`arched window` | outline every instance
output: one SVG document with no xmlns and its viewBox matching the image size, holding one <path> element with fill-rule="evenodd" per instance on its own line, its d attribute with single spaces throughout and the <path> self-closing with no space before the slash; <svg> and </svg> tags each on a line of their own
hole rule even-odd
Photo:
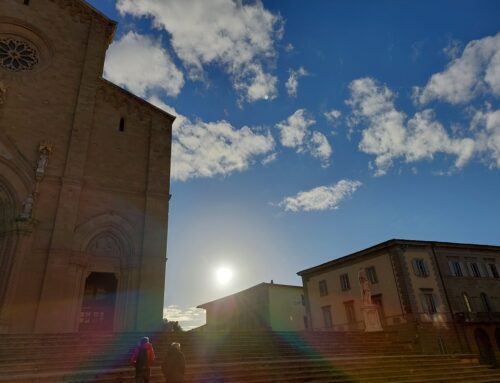
<svg viewBox="0 0 500 383">
<path fill-rule="evenodd" d="M 467 312 L 473 312 L 471 304 L 470 299 L 467 293 L 464 292 L 463 295 L 464 304 Z"/>
<path fill-rule="evenodd" d="M 483 307 L 483 311 L 486 312 L 492 312 L 492 308 L 488 297 L 485 293 L 481 293 L 480 295 Z"/>
<path fill-rule="evenodd" d="M 119 127 L 119 131 L 122 132 L 125 130 L 125 121 L 123 117 L 121 117 L 120 120 Z"/>
</svg>

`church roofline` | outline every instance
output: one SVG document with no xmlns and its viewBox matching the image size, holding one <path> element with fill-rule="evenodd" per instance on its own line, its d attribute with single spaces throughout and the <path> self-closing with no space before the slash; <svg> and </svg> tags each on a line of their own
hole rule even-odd
<svg viewBox="0 0 500 383">
<path fill-rule="evenodd" d="M 152 104 L 140 97 L 136 95 L 106 79 L 101 77 L 100 79 L 104 84 L 113 88 L 121 92 L 127 96 L 130 97 L 146 106 L 147 106 L 155 112 L 163 115 L 169 119 L 172 123 L 177 117 L 156 106 Z"/>
<path fill-rule="evenodd" d="M 327 270 L 335 266 L 354 260 L 360 260 L 366 256 L 372 255 L 374 253 L 391 247 L 404 245 L 411 246 L 434 246 L 456 248 L 467 248 L 479 250 L 489 250 L 498 251 L 500 250 L 500 246 L 464 243 L 445 242 L 435 241 L 412 240 L 400 239 L 390 239 L 390 240 L 383 242 L 362 250 L 346 255 L 316 266 L 297 272 L 297 275 L 302 276 L 306 276 L 314 274 L 321 271 Z"/>
<path fill-rule="evenodd" d="M 110 26 L 110 27 L 107 38 L 108 38 L 108 45 L 111 44 L 112 40 L 113 40 L 116 29 L 118 22 L 110 18 L 100 11 L 94 7 L 85 0 L 72 0 L 75 2 L 79 4 L 89 10 L 92 14 L 98 18 L 104 23 Z M 54 1 L 56 0 L 51 0 Z"/>
</svg>

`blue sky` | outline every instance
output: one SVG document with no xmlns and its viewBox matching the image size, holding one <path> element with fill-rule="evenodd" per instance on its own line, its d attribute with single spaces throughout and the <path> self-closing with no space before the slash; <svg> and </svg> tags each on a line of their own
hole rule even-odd
<svg viewBox="0 0 500 383">
<path fill-rule="evenodd" d="M 496 1 L 270 1 L 256 2 L 164 0 L 91 0 L 91 4 L 119 23 L 115 39 L 107 53 L 105 77 L 178 116 L 174 129 L 171 201 L 165 305 L 170 319 L 180 319 L 186 328 L 201 322 L 203 317 L 192 307 L 264 281 L 300 285 L 295 272 L 392 238 L 499 244 L 500 128 L 500 4 Z M 214 272 L 223 265 L 235 273 L 228 284 L 217 283 Z"/>
</svg>

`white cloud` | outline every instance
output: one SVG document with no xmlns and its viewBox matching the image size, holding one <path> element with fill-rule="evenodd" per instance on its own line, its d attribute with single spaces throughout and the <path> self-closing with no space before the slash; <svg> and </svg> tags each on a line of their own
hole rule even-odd
<svg viewBox="0 0 500 383">
<path fill-rule="evenodd" d="M 188 70 L 191 79 L 199 79 L 204 77 L 204 66 L 215 64 L 220 65 L 231 77 L 235 88 L 242 93 L 244 99 L 252 101 L 277 97 L 276 77 L 266 72 L 266 69 L 273 65 L 276 55 L 275 45 L 282 37 L 284 24 L 282 17 L 266 10 L 260 1 L 253 2 L 226 0 L 200 1 L 196 0 L 118 0 L 116 6 L 121 14 L 130 14 L 137 17 L 152 17 L 155 27 L 166 30 L 170 35 L 173 48 Z"/>
<path fill-rule="evenodd" d="M 294 114 L 288 117 L 289 118 L 275 125 L 280 131 L 282 146 L 293 148 L 298 148 L 299 151 L 302 151 L 308 128 L 316 123 L 314 119 L 309 117 L 305 109 L 298 109 Z"/>
<path fill-rule="evenodd" d="M 307 129 L 316 123 L 316 122 L 313 118 L 309 117 L 305 109 L 299 109 L 286 119 L 276 124 L 276 128 L 280 131 L 281 144 L 286 147 L 293 148 L 299 153 L 309 152 L 314 157 L 320 159 L 323 167 L 327 167 L 329 164 L 329 159 L 332 153 L 332 149 L 326 137 L 321 133 L 316 131 L 311 132 Z"/>
<path fill-rule="evenodd" d="M 323 167 L 329 167 L 329 160 L 332 154 L 332 149 L 325 135 L 319 132 L 314 131 L 308 142 L 308 149 L 312 156 L 319 159 L 321 162 Z"/>
<path fill-rule="evenodd" d="M 342 180 L 335 184 L 330 186 L 322 186 L 314 188 L 308 191 L 299 192 L 296 196 L 286 198 L 278 204 L 287 211 L 297 212 L 302 211 L 314 211 L 338 209 L 340 203 L 345 199 L 349 197 L 362 185 L 360 181 L 346 180 Z"/>
<path fill-rule="evenodd" d="M 458 56 L 451 61 L 443 72 L 437 73 L 432 76 L 424 87 L 415 87 L 413 96 L 416 102 L 424 104 L 434 100 L 440 100 L 448 102 L 452 104 L 461 104 L 469 101 L 479 94 L 492 94 L 496 96 L 500 96 L 500 32 L 496 35 L 487 37 L 469 42 L 463 51 L 461 56 Z M 449 48 L 449 54 L 456 54 L 456 48 Z"/>
<path fill-rule="evenodd" d="M 476 145 L 478 152 L 484 156 L 490 167 L 500 169 L 500 110 L 492 111 L 489 105 L 486 110 L 476 112 L 472 120 L 471 127 L 476 133 Z"/>
<path fill-rule="evenodd" d="M 204 309 L 200 309 L 195 307 L 182 308 L 176 305 L 170 305 L 164 308 L 163 317 L 168 319 L 170 321 L 177 321 L 181 326 L 183 330 L 189 330 L 193 328 L 198 327 L 206 323 L 206 313 Z"/>
<path fill-rule="evenodd" d="M 454 39 L 451 39 L 448 44 L 444 49 L 443 47 L 443 53 L 450 59 L 454 59 L 458 57 L 462 51 L 463 47 L 462 41 Z"/>
<path fill-rule="evenodd" d="M 341 111 L 334 109 L 331 110 L 324 113 L 325 118 L 330 122 L 334 122 L 338 120 L 341 116 L 342 115 Z"/>
<path fill-rule="evenodd" d="M 219 175 L 228 175 L 236 171 L 243 171 L 255 162 L 255 157 L 269 155 L 274 148 L 274 140 L 269 131 L 258 132 L 254 129 L 244 126 L 238 130 L 226 121 L 206 122 L 199 120 L 192 121 L 186 117 L 178 114 L 175 110 L 162 102 L 156 96 L 148 100 L 153 104 L 177 116 L 173 127 L 171 179 L 183 181 L 193 178 L 202 177 L 213 177 Z"/>
<path fill-rule="evenodd" d="M 178 69 L 172 61 L 168 53 L 162 46 L 160 40 L 155 40 L 150 37 L 141 35 L 131 31 L 124 35 L 118 40 L 112 43 L 107 52 L 104 70 L 104 77 L 117 84 L 124 87 L 139 96 L 144 97 L 152 91 L 162 91 L 171 96 L 177 96 L 184 85 L 184 80 L 182 72 Z"/>
<path fill-rule="evenodd" d="M 289 77 L 285 85 L 289 96 L 296 97 L 297 95 L 298 86 L 298 82 L 299 78 L 303 77 L 308 75 L 308 72 L 302 67 L 301 67 L 297 70 L 289 70 Z"/>
<path fill-rule="evenodd" d="M 275 152 L 269 155 L 262 160 L 262 164 L 265 165 L 269 164 L 273 162 L 277 159 L 277 153 Z"/>
<path fill-rule="evenodd" d="M 375 156 L 376 175 L 384 175 L 392 165 L 394 160 L 401 157 L 407 162 L 414 162 L 426 159 L 432 159 L 437 152 L 456 156 L 455 165 L 458 169 L 465 165 L 470 159 L 474 152 L 474 140 L 470 138 L 451 138 L 440 123 L 434 120 L 433 112 L 429 109 L 417 113 L 406 122 L 406 115 L 396 109 L 394 103 L 395 95 L 390 89 L 377 83 L 373 78 L 362 78 L 354 81 L 350 84 L 351 97 L 346 103 L 351 106 L 350 126 L 355 126 L 366 122 L 367 126 L 362 132 L 362 138 L 359 145 L 359 149 L 364 152 Z"/>
</svg>

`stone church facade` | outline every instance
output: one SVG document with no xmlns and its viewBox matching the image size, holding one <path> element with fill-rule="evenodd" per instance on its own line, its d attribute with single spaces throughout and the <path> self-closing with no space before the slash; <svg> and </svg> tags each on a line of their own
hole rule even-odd
<svg viewBox="0 0 500 383">
<path fill-rule="evenodd" d="M 102 78 L 105 54 L 114 34 L 116 24 L 81 0 L 1 0 L 0 5 L 0 333 L 54 333 L 101 330 L 106 331 L 139 331 L 153 329 L 161 323 L 163 309 L 170 174 L 171 134 L 174 117 Z"/>
</svg>

